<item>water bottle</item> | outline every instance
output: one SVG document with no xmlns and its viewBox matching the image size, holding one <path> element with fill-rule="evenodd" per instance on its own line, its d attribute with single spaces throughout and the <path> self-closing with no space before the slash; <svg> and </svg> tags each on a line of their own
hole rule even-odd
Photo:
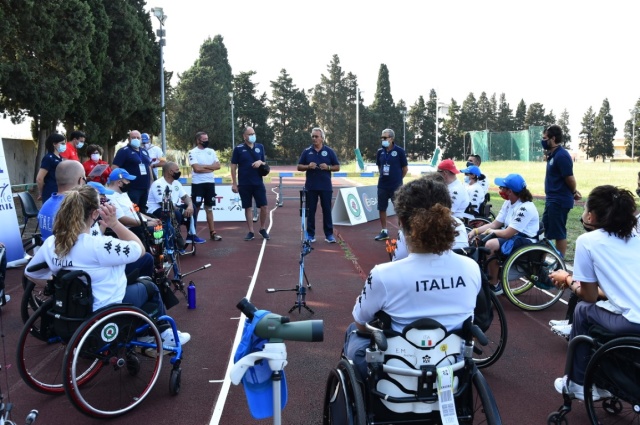
<svg viewBox="0 0 640 425">
<path fill-rule="evenodd" d="M 193 281 L 190 281 L 188 287 L 188 309 L 195 309 L 196 307 L 196 288 Z"/>
</svg>

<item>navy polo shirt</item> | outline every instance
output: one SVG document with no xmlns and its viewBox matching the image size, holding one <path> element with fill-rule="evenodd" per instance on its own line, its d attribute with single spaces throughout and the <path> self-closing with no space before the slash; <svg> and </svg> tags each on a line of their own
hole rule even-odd
<svg viewBox="0 0 640 425">
<path fill-rule="evenodd" d="M 547 159 L 547 164 L 545 180 L 546 203 L 558 203 L 561 208 L 573 208 L 574 204 L 573 193 L 565 181 L 565 178 L 573 175 L 573 161 L 569 153 L 561 146 L 560 146 L 550 153 Z"/>
<path fill-rule="evenodd" d="M 238 171 L 238 185 L 264 185 L 262 176 L 259 173 L 257 168 L 253 168 L 252 165 L 256 160 L 260 160 L 266 162 L 264 147 L 262 144 L 254 143 L 253 150 L 247 143 L 243 143 L 237 146 L 236 146 L 232 154 L 231 163 L 237 165 Z"/>
<path fill-rule="evenodd" d="M 304 165 L 308 165 L 313 162 L 319 165 L 323 163 L 330 166 L 335 165 L 340 165 L 334 150 L 324 144 L 319 152 L 311 145 L 303 151 L 299 160 L 298 164 Z M 305 187 L 307 190 L 332 191 L 331 174 L 332 171 L 317 169 L 308 169 L 306 172 L 306 178 Z"/>
<path fill-rule="evenodd" d="M 140 148 L 137 151 L 129 146 L 125 146 L 118 151 L 113 161 L 113 164 L 125 170 L 130 174 L 137 177 L 136 179 L 131 181 L 129 188 L 132 189 L 143 189 L 148 190 L 150 186 L 150 169 L 151 159 L 146 149 Z M 143 164 L 146 169 L 146 175 L 141 175 L 140 164 Z"/>
<path fill-rule="evenodd" d="M 394 190 L 403 184 L 403 168 L 408 166 L 405 151 L 394 143 L 393 148 L 389 151 L 385 148 L 381 148 L 377 151 L 376 158 L 376 164 L 378 167 L 380 173 L 378 183 L 378 188 Z M 389 175 L 383 175 L 383 169 L 385 164 L 389 164 Z"/>
<path fill-rule="evenodd" d="M 58 165 L 63 159 L 60 157 L 52 153 L 47 153 L 43 158 L 41 162 L 40 168 L 47 170 L 47 173 L 44 178 L 44 183 L 41 195 L 42 197 L 42 201 L 45 202 L 50 198 L 53 193 L 57 192 L 56 169 Z"/>
</svg>

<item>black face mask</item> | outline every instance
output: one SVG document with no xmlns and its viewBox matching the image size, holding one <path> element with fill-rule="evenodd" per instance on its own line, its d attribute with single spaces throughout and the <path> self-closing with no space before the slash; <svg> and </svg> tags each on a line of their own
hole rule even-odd
<svg viewBox="0 0 640 425">
<path fill-rule="evenodd" d="M 181 174 L 181 172 L 174 172 L 173 174 L 173 178 L 174 180 L 178 180 L 180 178 Z"/>
<path fill-rule="evenodd" d="M 203 148 L 207 148 L 209 145 L 209 141 L 203 141 L 202 140 L 201 145 Z"/>
<path fill-rule="evenodd" d="M 475 165 L 473 162 L 469 161 L 467 161 L 466 166 L 469 167 Z"/>
<path fill-rule="evenodd" d="M 126 193 L 129 189 L 131 183 L 127 183 L 123 184 L 120 188 L 122 192 L 122 193 Z"/>
<path fill-rule="evenodd" d="M 582 223 L 583 228 L 586 232 L 590 232 L 597 229 L 593 226 L 588 224 L 585 224 L 582 217 L 580 219 L 581 225 Z"/>
</svg>

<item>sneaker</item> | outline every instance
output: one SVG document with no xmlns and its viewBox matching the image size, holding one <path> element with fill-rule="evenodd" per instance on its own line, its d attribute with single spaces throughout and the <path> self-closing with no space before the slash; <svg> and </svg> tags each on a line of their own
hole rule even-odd
<svg viewBox="0 0 640 425">
<path fill-rule="evenodd" d="M 222 237 L 218 235 L 215 231 L 211 232 L 210 231 L 210 236 L 211 240 L 216 241 L 221 241 L 222 239 Z"/>
<path fill-rule="evenodd" d="M 184 241 L 188 244 L 192 244 L 196 243 L 198 244 L 202 244 L 206 242 L 207 241 L 201 238 L 196 235 L 188 235 L 186 241 Z"/>
<path fill-rule="evenodd" d="M 255 236 L 253 232 L 248 232 L 248 233 L 244 239 L 245 241 L 249 241 L 254 239 Z"/>
<path fill-rule="evenodd" d="M 562 394 L 564 389 L 566 393 L 572 394 L 573 398 L 584 401 L 584 387 L 573 382 L 569 381 L 567 377 L 559 377 L 554 382 L 554 387 L 558 393 Z M 606 390 L 601 389 L 593 385 L 592 390 L 592 394 L 593 402 L 604 398 L 611 398 L 612 396 L 610 392 Z M 565 388 L 565 379 L 569 383 Z"/>
<path fill-rule="evenodd" d="M 179 249 L 177 250 L 180 255 L 186 255 L 187 253 L 185 249 Z"/>
<path fill-rule="evenodd" d="M 569 339 L 572 328 L 572 324 L 568 324 L 566 325 L 562 325 L 552 326 L 551 328 L 552 332 L 553 332 L 559 336 Z"/>
<path fill-rule="evenodd" d="M 259 232 L 263 239 L 268 240 L 270 239 L 270 237 L 266 230 L 267 229 L 261 229 Z"/>
<path fill-rule="evenodd" d="M 496 285 L 494 285 L 490 284 L 490 288 L 494 293 L 496 295 L 501 295 L 504 293 L 503 290 L 502 283 L 500 282 Z"/>
<path fill-rule="evenodd" d="M 333 234 L 326 236 L 325 241 L 328 243 L 337 243 L 336 239 L 335 238 Z"/>
<path fill-rule="evenodd" d="M 550 320 L 549 322 L 549 326 L 553 327 L 558 326 L 567 325 L 569 324 L 569 320 Z"/>
<path fill-rule="evenodd" d="M 308 241 L 311 243 L 315 243 L 316 241 L 316 240 L 315 236 L 308 236 Z"/>
<path fill-rule="evenodd" d="M 374 240 L 379 241 L 385 240 L 389 239 L 388 232 L 385 231 L 381 231 L 374 239 Z"/>
<path fill-rule="evenodd" d="M 170 327 L 161 333 L 161 338 L 163 342 L 163 345 L 170 347 L 176 347 L 176 343 L 174 337 L 173 331 Z M 177 332 L 179 339 L 180 345 L 183 345 L 190 341 L 191 337 L 189 333 L 178 331 Z"/>
<path fill-rule="evenodd" d="M 0 298 L 0 306 L 3 306 L 7 304 L 10 300 L 11 299 L 10 295 L 6 294 L 5 294 L 1 297 Z"/>
</svg>

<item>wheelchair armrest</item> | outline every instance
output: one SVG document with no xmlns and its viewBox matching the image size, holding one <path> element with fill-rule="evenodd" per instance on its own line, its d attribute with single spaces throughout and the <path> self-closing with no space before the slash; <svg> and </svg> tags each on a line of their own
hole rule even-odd
<svg viewBox="0 0 640 425">
<path fill-rule="evenodd" d="M 405 376 L 416 377 L 420 377 L 423 375 L 423 371 L 420 369 L 413 369 L 402 367 L 397 367 L 384 364 L 383 367 L 383 371 L 386 373 L 390 373 Z M 462 359 L 450 366 L 454 372 L 464 368 L 466 360 Z M 431 376 L 432 372 L 426 371 L 427 376 Z"/>
<path fill-rule="evenodd" d="M 48 268 L 48 266 L 46 262 L 42 262 L 36 264 L 30 265 L 27 267 L 27 271 L 30 272 L 34 272 Z"/>
</svg>

